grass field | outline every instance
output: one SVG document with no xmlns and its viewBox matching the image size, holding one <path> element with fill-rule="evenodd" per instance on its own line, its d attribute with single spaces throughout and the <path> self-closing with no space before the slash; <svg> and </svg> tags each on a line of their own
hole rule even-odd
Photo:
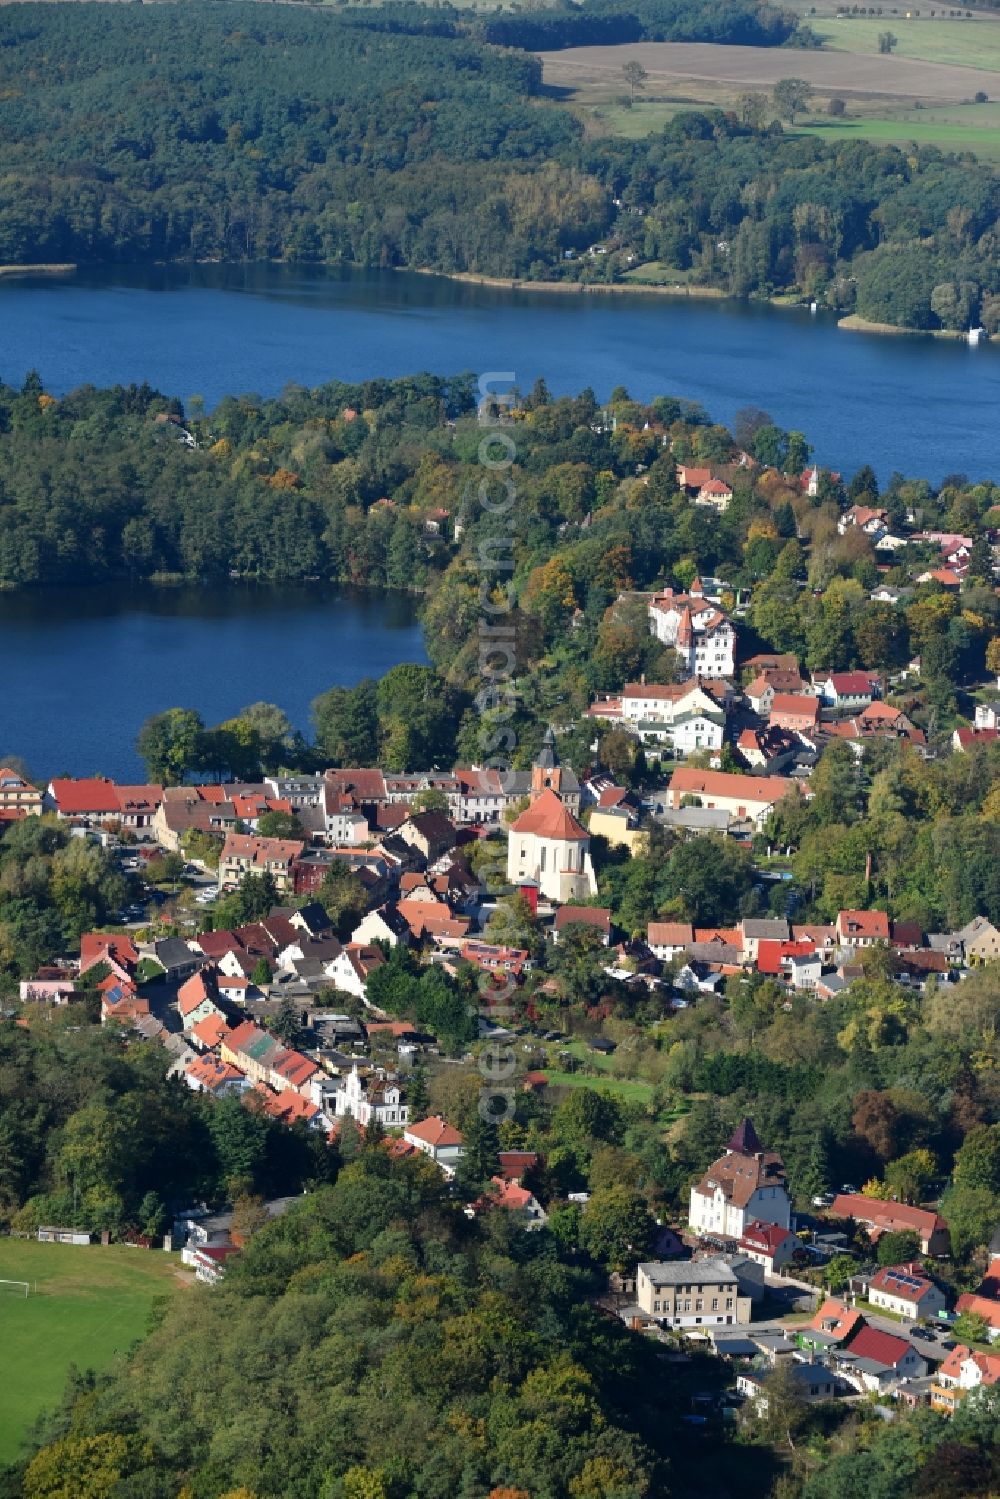
<svg viewBox="0 0 1000 1499">
<path fill-rule="evenodd" d="M 906 19 L 904 6 L 899 16 L 886 13 L 882 18 L 809 18 L 809 23 L 826 48 L 852 53 L 877 54 L 879 33 L 889 30 L 898 38 L 893 56 L 962 67 L 1000 71 L 1000 20 L 988 17 L 961 19 L 923 17 Z"/>
<path fill-rule="evenodd" d="M 818 120 L 802 122 L 795 133 L 813 135 L 830 142 L 856 138 L 905 145 L 911 142 L 933 144 L 944 150 L 971 151 L 984 160 L 1000 163 L 1000 106 L 989 104 L 916 112 L 910 111 L 892 116 L 863 116 L 836 121 Z M 961 119 L 963 108 L 968 121 Z"/>
<path fill-rule="evenodd" d="M 29 1280 L 33 1291 L 28 1297 L 5 1290 L 0 1297 L 0 1342 L 3 1376 L 0 1386 L 0 1464 L 16 1459 L 24 1436 L 37 1416 L 60 1400 L 70 1364 L 101 1371 L 145 1333 L 153 1304 L 159 1297 L 175 1294 L 192 1276 L 180 1271 L 179 1256 L 118 1246 L 79 1247 L 0 1238 L 0 1279 Z"/>
<path fill-rule="evenodd" d="M 552 1087 L 588 1088 L 607 1093 L 627 1103 L 648 1104 L 652 1099 L 654 1091 L 652 1084 L 638 1080 L 624 1080 L 597 1073 L 565 1072 L 545 1068 L 545 1074 L 548 1082 Z"/>
</svg>

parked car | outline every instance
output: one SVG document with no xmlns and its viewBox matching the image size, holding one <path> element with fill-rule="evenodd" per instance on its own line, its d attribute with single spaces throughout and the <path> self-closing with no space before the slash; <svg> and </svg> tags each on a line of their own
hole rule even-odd
<svg viewBox="0 0 1000 1499">
<path fill-rule="evenodd" d="M 827 1193 L 822 1193 L 813 1196 L 811 1200 L 812 1206 L 819 1208 L 825 1208 L 831 1206 L 834 1200 L 833 1194 Z"/>
<path fill-rule="evenodd" d="M 848 1184 L 844 1184 L 839 1189 L 840 1194 L 847 1195 L 857 1195 L 859 1190 L 856 1185 Z"/>
</svg>

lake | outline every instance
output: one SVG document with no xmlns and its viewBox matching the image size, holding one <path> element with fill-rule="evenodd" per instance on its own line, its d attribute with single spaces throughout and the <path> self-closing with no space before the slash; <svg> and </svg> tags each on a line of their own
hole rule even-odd
<svg viewBox="0 0 1000 1499">
<path fill-rule="evenodd" d="M 210 404 L 227 392 L 275 394 L 289 381 L 312 384 L 418 372 L 510 370 L 525 389 L 541 374 L 557 394 L 592 386 L 602 399 L 621 383 L 638 399 L 668 392 L 699 400 L 722 422 L 746 404 L 766 408 L 780 424 L 805 431 L 820 462 L 849 474 L 866 461 L 884 478 L 895 469 L 939 481 L 949 471 L 1000 479 L 1000 349 L 920 338 L 845 333 L 831 317 L 756 305 L 635 295 L 579 295 L 493 289 L 418 274 L 263 266 L 83 270 L 69 278 L 0 279 L 0 377 L 17 382 L 33 367 L 57 395 L 81 383 L 149 382 L 184 400 L 198 393 Z M 315 589 L 72 590 L 53 595 L 0 596 L 0 753 L 19 753 L 39 775 L 106 773 L 129 780 L 142 774 L 132 743 L 143 718 L 170 705 L 193 706 L 212 724 L 261 699 L 277 702 L 306 730 L 310 700 L 327 687 L 381 674 L 398 661 L 425 659 L 412 600 Z"/>
<path fill-rule="evenodd" d="M 211 726 L 253 702 L 264 700 L 281 705 L 295 726 L 309 732 L 310 700 L 331 685 L 353 685 L 366 675 L 380 676 L 397 663 L 426 661 L 414 599 L 400 595 L 374 596 L 352 589 L 231 586 L 222 588 L 86 589 L 0 595 L 0 646 L 3 662 L 0 701 L 0 764 L 7 753 L 22 756 L 36 776 L 106 774 L 125 782 L 145 780 L 142 763 L 134 749 L 135 736 L 146 716 L 171 706 L 194 707 Z"/>
<path fill-rule="evenodd" d="M 592 386 L 602 399 L 621 383 L 640 399 L 667 392 L 699 400 L 724 423 L 743 405 L 763 406 L 781 425 L 805 431 L 820 462 L 849 474 L 868 461 L 884 479 L 894 470 L 939 481 L 949 472 L 1000 478 L 1000 345 L 971 349 L 964 343 L 921 337 L 891 337 L 842 331 L 830 315 L 725 301 L 682 300 L 652 295 L 580 295 L 492 289 L 419 274 L 259 265 L 84 270 L 69 278 L 0 280 L 0 377 L 17 381 L 33 366 L 56 394 L 86 381 L 99 385 L 147 380 L 183 400 L 198 392 L 211 404 L 225 393 L 275 394 L 289 380 L 307 384 L 429 371 L 512 369 L 525 389 L 540 374 L 558 394 Z"/>
</svg>

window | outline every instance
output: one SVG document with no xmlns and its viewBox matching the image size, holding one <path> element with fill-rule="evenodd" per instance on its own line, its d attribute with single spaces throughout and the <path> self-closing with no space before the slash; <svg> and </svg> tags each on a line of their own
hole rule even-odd
<svg viewBox="0 0 1000 1499">
<path fill-rule="evenodd" d="M 726 1310 L 728 1311 L 732 1309 L 732 1298 L 727 1296 L 726 1301 Z"/>
<path fill-rule="evenodd" d="M 540 856 L 540 869 L 543 873 L 546 869 L 546 863 L 547 849 L 543 842 L 541 847 Z"/>
<path fill-rule="evenodd" d="M 712 1298 L 711 1307 L 712 1311 L 718 1311 L 719 1307 L 719 1298 Z"/>
<path fill-rule="evenodd" d="M 695 1310 L 699 1312 L 704 1310 L 704 1303 L 703 1298 L 696 1298 L 695 1306 Z"/>
</svg>

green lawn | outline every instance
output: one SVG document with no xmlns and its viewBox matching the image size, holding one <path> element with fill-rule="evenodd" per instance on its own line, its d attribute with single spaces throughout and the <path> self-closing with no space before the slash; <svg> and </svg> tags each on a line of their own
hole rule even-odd
<svg viewBox="0 0 1000 1499">
<path fill-rule="evenodd" d="M 911 142 L 934 144 L 943 150 L 970 151 L 985 160 L 1000 161 L 1000 105 L 986 104 L 901 112 L 897 115 L 850 117 L 838 121 L 821 119 L 800 123 L 794 133 L 815 135 L 828 142 L 861 139 L 906 145 Z"/>
<path fill-rule="evenodd" d="M 691 102 L 644 101 L 638 100 L 630 107 L 609 103 L 594 107 L 589 111 L 602 129 L 617 136 L 629 139 L 638 139 L 661 131 L 677 113 L 694 108 Z"/>
<path fill-rule="evenodd" d="M 652 1084 L 638 1080 L 623 1080 L 593 1073 L 565 1072 L 545 1068 L 545 1074 L 548 1082 L 552 1087 L 589 1088 L 618 1097 L 624 1102 L 648 1104 L 652 1099 L 654 1091 Z"/>
<path fill-rule="evenodd" d="M 27 1299 L 5 1287 L 0 1295 L 0 1344 L 3 1374 L 0 1390 L 0 1464 L 16 1459 L 26 1431 L 41 1412 L 55 1405 L 62 1394 L 69 1367 L 104 1369 L 145 1333 L 152 1304 L 159 1297 L 176 1293 L 181 1286 L 179 1255 L 117 1246 L 78 1247 L 7 1238 L 0 1240 L 0 1279 L 29 1281 L 32 1290 Z"/>
<path fill-rule="evenodd" d="M 805 17 L 829 50 L 878 54 L 879 33 L 890 31 L 898 38 L 894 56 L 933 62 L 1000 71 L 1000 19 L 988 17 L 968 20 L 919 18 L 907 20 L 902 6 L 898 15 L 885 14 L 880 19 Z"/>
</svg>

